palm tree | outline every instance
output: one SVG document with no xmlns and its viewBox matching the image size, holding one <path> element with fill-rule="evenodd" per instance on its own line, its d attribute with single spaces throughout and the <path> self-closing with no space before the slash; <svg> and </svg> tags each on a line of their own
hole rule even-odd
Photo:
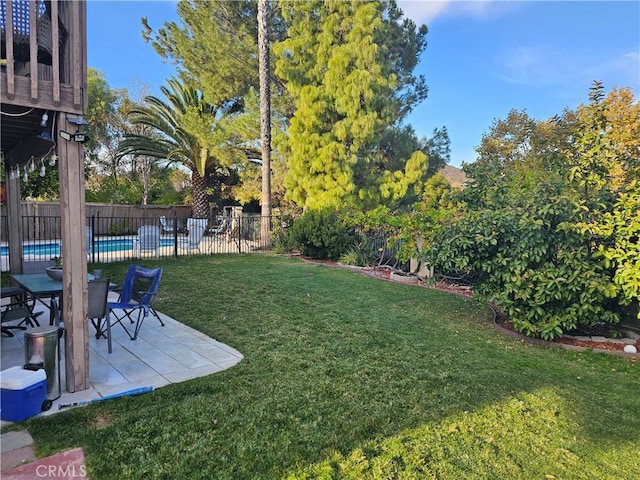
<svg viewBox="0 0 640 480">
<path fill-rule="evenodd" d="M 161 89 L 166 101 L 153 96 L 146 96 L 144 100 L 145 104 L 131 109 L 129 115 L 132 123 L 150 127 L 155 134 L 148 136 L 133 133 L 125 134 L 118 151 L 120 156 L 129 155 L 149 157 L 167 162 L 180 164 L 190 170 L 193 190 L 193 215 L 200 219 L 208 216 L 207 176 L 246 162 L 247 152 L 253 150 L 244 139 L 248 136 L 246 119 L 242 118 L 243 105 L 241 100 L 230 101 L 218 106 L 206 103 L 203 99 L 202 93 L 172 77 Z"/>
</svg>

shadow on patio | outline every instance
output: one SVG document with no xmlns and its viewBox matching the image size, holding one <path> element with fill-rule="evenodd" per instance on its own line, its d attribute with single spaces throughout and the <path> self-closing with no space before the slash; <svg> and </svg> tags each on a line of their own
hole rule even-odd
<svg viewBox="0 0 640 480">
<path fill-rule="evenodd" d="M 152 315 L 146 318 L 136 340 L 132 341 L 121 326 L 116 325 L 112 330 L 113 354 L 107 354 L 107 339 L 96 339 L 94 327 L 89 325 L 89 366 L 90 388 L 81 392 L 70 393 L 65 390 L 64 341 L 60 340 L 61 397 L 54 401 L 51 409 L 39 415 L 49 415 L 62 410 L 58 406 L 93 400 L 142 387 L 158 388 L 172 383 L 176 383 L 222 371 L 240 362 L 243 357 L 238 351 L 158 312 L 164 323 L 164 328 Z M 24 331 L 14 330 L 15 337 L 1 337 L 1 370 L 25 364 Z M 109 300 L 117 300 L 117 294 L 110 293 Z M 39 319 L 48 318 L 48 311 Z M 47 308 L 41 305 L 35 310 Z M 40 324 L 45 326 L 46 322 L 41 320 Z"/>
</svg>

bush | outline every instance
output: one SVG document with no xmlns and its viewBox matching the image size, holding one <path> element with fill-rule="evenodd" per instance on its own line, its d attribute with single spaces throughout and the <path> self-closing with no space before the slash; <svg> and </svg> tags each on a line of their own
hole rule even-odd
<svg viewBox="0 0 640 480">
<path fill-rule="evenodd" d="M 293 247 L 299 249 L 302 254 L 313 258 L 337 260 L 351 246 L 355 243 L 356 238 L 352 228 L 346 225 L 337 212 L 331 209 L 323 209 L 319 210 L 309 210 L 291 226 L 291 240 Z"/>
<path fill-rule="evenodd" d="M 282 221 L 279 225 L 275 225 L 271 232 L 272 247 L 274 252 L 279 254 L 290 253 L 295 247 L 293 243 L 291 232 L 290 222 Z"/>
<path fill-rule="evenodd" d="M 366 236 L 362 240 L 358 241 L 353 245 L 349 247 L 345 253 L 341 255 L 340 262 L 347 265 L 362 266 L 374 266 L 379 258 L 381 253 L 375 247 L 374 243 Z"/>
</svg>

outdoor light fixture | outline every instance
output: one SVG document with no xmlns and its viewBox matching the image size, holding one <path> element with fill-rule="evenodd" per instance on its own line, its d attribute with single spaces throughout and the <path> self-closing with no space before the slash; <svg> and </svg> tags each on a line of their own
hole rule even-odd
<svg viewBox="0 0 640 480">
<path fill-rule="evenodd" d="M 49 166 L 54 167 L 56 163 L 57 159 L 57 155 L 54 153 L 53 153 L 50 158 L 49 161 Z"/>
<path fill-rule="evenodd" d="M 60 136 L 65 140 L 69 141 L 73 141 L 77 143 L 83 143 L 87 142 L 90 138 L 88 134 L 79 131 L 79 130 L 74 133 L 70 133 L 64 130 L 60 130 Z"/>
<path fill-rule="evenodd" d="M 40 125 L 43 128 L 38 136 L 42 139 L 52 141 L 52 136 L 50 132 L 49 132 L 47 128 L 48 122 L 48 114 L 45 110 L 41 118 Z"/>
<path fill-rule="evenodd" d="M 77 131 L 73 136 L 73 140 L 78 143 L 83 143 L 87 142 L 90 138 L 87 134 Z"/>
<path fill-rule="evenodd" d="M 89 135 L 81 131 L 81 127 L 89 124 L 84 118 L 66 115 L 66 119 L 68 123 L 76 124 L 76 133 L 71 133 L 64 130 L 60 130 L 59 135 L 64 139 L 68 141 L 73 141 L 77 143 L 84 143 L 90 140 Z"/>
<path fill-rule="evenodd" d="M 66 118 L 67 122 L 74 124 L 78 126 L 88 125 L 88 123 L 84 118 L 72 116 L 67 115 Z"/>
</svg>

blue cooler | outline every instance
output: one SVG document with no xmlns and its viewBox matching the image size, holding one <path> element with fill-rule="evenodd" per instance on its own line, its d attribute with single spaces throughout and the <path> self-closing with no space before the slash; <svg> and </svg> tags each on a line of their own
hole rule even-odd
<svg viewBox="0 0 640 480">
<path fill-rule="evenodd" d="M 25 369 L 19 366 L 15 366 L 0 372 L 0 418 L 7 421 L 18 422 L 25 420 L 41 412 L 47 395 L 46 384 L 46 375 L 45 370 L 41 369 L 34 371 Z"/>
</svg>

